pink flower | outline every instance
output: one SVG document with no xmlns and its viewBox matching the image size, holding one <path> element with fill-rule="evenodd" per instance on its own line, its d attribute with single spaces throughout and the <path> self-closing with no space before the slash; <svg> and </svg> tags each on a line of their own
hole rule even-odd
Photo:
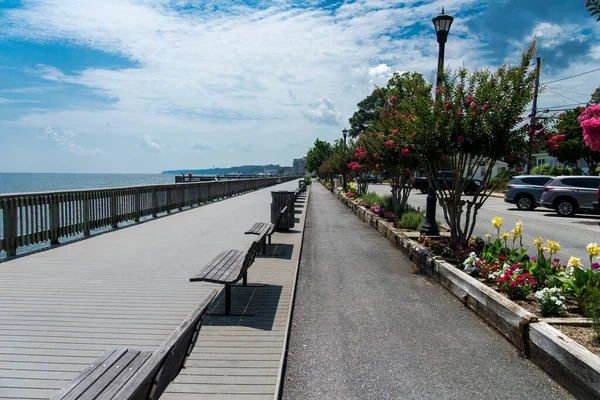
<svg viewBox="0 0 600 400">
<path fill-rule="evenodd" d="M 484 104 L 482 108 L 484 111 L 487 111 L 489 108 L 488 104 Z"/>
<path fill-rule="evenodd" d="M 416 131 L 414 132 L 410 135 L 410 137 L 414 137 L 417 133 Z"/>
<path fill-rule="evenodd" d="M 378 153 L 374 153 L 373 156 L 376 160 L 379 156 L 379 154 Z"/>
<path fill-rule="evenodd" d="M 371 137 L 375 137 L 378 135 L 375 133 L 371 133 Z"/>
<path fill-rule="evenodd" d="M 459 111 L 458 115 L 462 117 L 464 115 L 462 111 Z"/>
<path fill-rule="evenodd" d="M 380 168 L 380 164 L 378 162 L 375 167 L 378 169 Z"/>
<path fill-rule="evenodd" d="M 517 172 L 521 172 L 523 171 L 523 167 L 521 166 L 517 166 L 516 169 Z"/>
<path fill-rule="evenodd" d="M 409 150 L 408 148 L 404 148 L 401 152 L 403 156 L 407 156 L 409 154 Z"/>
<path fill-rule="evenodd" d="M 458 136 L 457 139 L 457 141 L 461 143 L 464 142 L 464 137 L 462 136 Z"/>
<path fill-rule="evenodd" d="M 397 97 L 395 96 L 391 96 L 390 100 L 393 104 L 396 100 L 397 102 Z"/>
<path fill-rule="evenodd" d="M 444 107 L 445 107 L 446 110 L 450 110 L 452 107 L 452 106 L 450 103 L 446 103 Z"/>
<path fill-rule="evenodd" d="M 412 121 L 413 118 L 412 115 L 410 115 L 407 117 L 408 121 Z"/>
<path fill-rule="evenodd" d="M 436 88 L 436 93 L 444 93 L 444 89 L 442 88 L 438 88 L 440 87 Z"/>
<path fill-rule="evenodd" d="M 359 164 L 357 163 L 359 162 L 352 162 L 348 164 L 348 167 L 353 170 L 359 170 L 361 168 Z"/>
<path fill-rule="evenodd" d="M 394 147 L 394 143 L 391 141 L 386 141 L 385 144 L 388 149 Z"/>
<path fill-rule="evenodd" d="M 473 97 L 469 95 L 466 97 L 466 101 L 469 102 L 471 102 L 473 99 Z"/>
<path fill-rule="evenodd" d="M 470 108 L 473 110 L 477 109 L 478 106 L 477 103 L 473 102 L 470 104 Z"/>
<path fill-rule="evenodd" d="M 398 134 L 398 129 L 395 129 L 392 131 L 392 134 L 395 134 L 393 135 Z"/>
<path fill-rule="evenodd" d="M 474 117 L 478 114 L 474 111 L 469 114 L 473 117 Z"/>
<path fill-rule="evenodd" d="M 520 122 L 524 120 L 523 119 L 520 115 L 518 118 L 519 123 Z"/>
</svg>

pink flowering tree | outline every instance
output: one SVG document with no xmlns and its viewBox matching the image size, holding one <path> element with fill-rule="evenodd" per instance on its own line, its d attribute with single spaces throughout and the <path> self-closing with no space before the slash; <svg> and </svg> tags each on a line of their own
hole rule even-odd
<svg viewBox="0 0 600 400">
<path fill-rule="evenodd" d="M 472 197 L 465 197 L 464 193 L 472 178 L 476 178 L 485 183 L 490 181 L 493 168 L 497 161 L 520 152 L 527 144 L 525 128 L 518 115 L 524 114 L 532 97 L 535 76 L 530 67 L 535 51 L 535 42 L 522 55 L 520 64 L 515 66 L 502 65 L 495 72 L 485 69 L 471 72 L 461 67 L 454 76 L 443 74 L 441 86 L 436 89 L 435 99 L 430 86 L 416 80 L 409 101 L 403 107 L 410 112 L 409 130 L 415 131 L 410 144 L 420 159 L 421 165 L 434 188 L 445 219 L 450 228 L 451 240 L 456 244 L 465 244 L 473 232 L 478 211 L 490 195 L 494 188 L 485 184 L 478 188 Z M 440 171 L 448 165 L 452 171 L 451 183 L 444 179 L 439 179 Z"/>
<path fill-rule="evenodd" d="M 402 105 L 408 93 L 404 88 L 417 74 L 395 74 L 388 84 L 386 91 L 377 91 L 382 97 L 380 103 L 384 104 L 383 108 L 378 106 L 376 115 L 369 122 L 366 132 L 360 135 L 357 141 L 357 157 L 361 159 L 362 163 L 371 169 L 385 175 L 390 181 L 392 199 L 394 206 L 394 213 L 399 217 L 406 209 L 407 203 L 411 188 L 411 173 L 418 165 L 419 159 L 409 145 L 411 132 L 408 131 L 408 119 L 403 117 L 404 110 Z"/>
<path fill-rule="evenodd" d="M 579 117 L 578 120 L 583 131 L 583 137 L 586 144 L 592 151 L 600 151 L 600 104 L 595 104 L 586 108 Z"/>
</svg>

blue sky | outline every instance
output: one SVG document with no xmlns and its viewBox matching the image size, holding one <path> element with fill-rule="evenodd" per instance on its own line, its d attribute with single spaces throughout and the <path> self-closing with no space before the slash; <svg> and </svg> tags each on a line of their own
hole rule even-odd
<svg viewBox="0 0 600 400">
<path fill-rule="evenodd" d="M 600 83 L 600 71 L 586 73 L 600 67 L 600 24 L 586 12 L 583 0 L 492 0 L 404 1 L 382 0 L 335 1 L 53 0 L 0 0 L 0 172 L 159 172 L 163 170 L 271 163 L 292 165 L 292 159 L 304 155 L 316 138 L 330 141 L 338 137 L 359 102 L 377 85 L 384 85 L 394 71 L 417 71 L 433 79 L 438 51 L 431 20 L 443 7 L 455 18 L 446 47 L 446 67 L 464 66 L 475 69 L 516 61 L 534 35 L 539 39 L 539 55 L 544 59 L 541 82 L 561 81 L 544 85 L 538 104 L 541 109 L 587 102 Z"/>
</svg>

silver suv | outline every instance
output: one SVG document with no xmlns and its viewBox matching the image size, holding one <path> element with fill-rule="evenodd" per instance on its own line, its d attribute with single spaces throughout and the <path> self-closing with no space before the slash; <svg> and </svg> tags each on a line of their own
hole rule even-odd
<svg viewBox="0 0 600 400">
<path fill-rule="evenodd" d="M 540 205 L 540 199 L 543 192 L 543 188 L 545 184 L 553 180 L 554 176 L 544 175 L 522 175 L 511 178 L 513 179 L 508 183 L 506 191 L 504 195 L 504 201 L 516 205 L 518 209 L 530 211 Z"/>
<path fill-rule="evenodd" d="M 541 204 L 543 207 L 555 209 L 559 216 L 572 216 L 577 213 L 586 212 L 595 212 L 593 204 L 598 201 L 598 189 L 600 186 L 600 177 L 596 176 L 558 176 L 544 187 L 541 199 Z"/>
</svg>

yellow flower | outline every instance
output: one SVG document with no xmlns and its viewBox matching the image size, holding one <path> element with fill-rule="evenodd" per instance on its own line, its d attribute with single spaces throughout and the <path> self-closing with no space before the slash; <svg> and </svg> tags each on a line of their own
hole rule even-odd
<svg viewBox="0 0 600 400">
<path fill-rule="evenodd" d="M 496 217 L 491 220 L 491 221 L 493 225 L 496 229 L 500 229 L 500 226 L 501 228 L 503 222 L 501 218 L 500 217 Z"/>
<path fill-rule="evenodd" d="M 491 240 L 492 236 L 490 233 L 488 233 L 484 236 L 489 240 Z"/>
<path fill-rule="evenodd" d="M 510 233 L 506 232 L 504 232 L 501 237 L 502 239 L 507 240 L 510 238 Z"/>
<path fill-rule="evenodd" d="M 547 243 L 548 247 L 550 248 L 553 253 L 560 251 L 561 247 L 558 242 L 557 242 L 553 240 L 548 240 Z"/>
<path fill-rule="evenodd" d="M 549 247 L 546 247 L 542 246 L 541 245 L 540 250 L 544 252 L 549 252 L 551 251 Z"/>
<path fill-rule="evenodd" d="M 583 266 L 583 265 L 580 258 L 577 258 L 573 256 L 571 256 L 568 262 L 567 266 L 570 267 L 579 267 Z"/>
<path fill-rule="evenodd" d="M 540 247 L 543 243 L 543 240 L 539 235 L 535 237 L 537 238 L 533 240 L 533 244 L 539 249 Z"/>
<path fill-rule="evenodd" d="M 599 248 L 597 243 L 590 243 L 586 248 L 590 256 L 590 257 L 599 256 L 600 256 L 600 248 Z"/>
<path fill-rule="evenodd" d="M 512 231 L 513 236 L 518 237 L 522 235 L 522 227 L 523 225 L 521 221 L 518 221 L 515 227 Z"/>
</svg>

